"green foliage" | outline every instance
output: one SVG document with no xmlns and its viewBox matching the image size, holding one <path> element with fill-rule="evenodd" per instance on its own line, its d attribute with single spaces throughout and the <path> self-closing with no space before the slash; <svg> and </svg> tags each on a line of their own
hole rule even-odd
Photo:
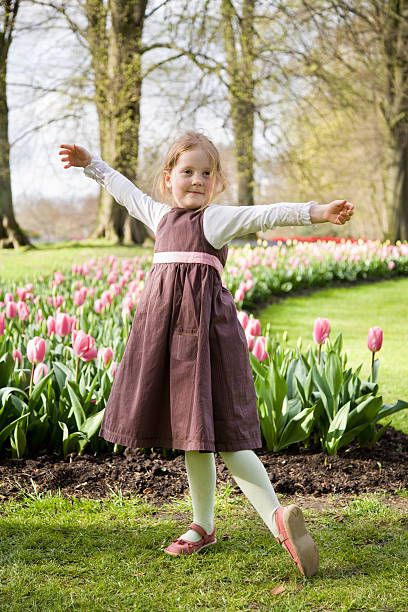
<svg viewBox="0 0 408 612">
<path fill-rule="evenodd" d="M 359 378 L 361 365 L 353 372 L 351 368 L 346 369 L 346 356 L 342 354 L 342 337 L 340 333 L 334 344 L 327 340 L 327 352 L 322 352 L 318 363 L 317 351 L 310 349 L 303 355 L 299 349 L 285 349 L 267 333 L 267 345 L 268 359 L 261 363 L 252 354 L 250 357 L 255 379 L 255 387 L 258 399 L 258 408 L 261 430 L 269 450 L 278 451 L 299 441 L 307 444 L 310 439 L 320 442 L 322 449 L 330 455 L 335 455 L 339 449 L 358 439 L 360 445 L 368 444 L 372 447 L 376 444 L 384 431 L 385 427 L 377 429 L 376 425 L 381 420 L 408 408 L 408 403 L 401 400 L 392 405 L 383 404 L 382 397 L 377 395 L 378 386 L 375 382 L 363 381 Z"/>
</svg>

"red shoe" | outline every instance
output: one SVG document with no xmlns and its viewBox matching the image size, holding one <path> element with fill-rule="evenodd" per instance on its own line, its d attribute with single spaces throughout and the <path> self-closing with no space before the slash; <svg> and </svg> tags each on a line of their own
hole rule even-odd
<svg viewBox="0 0 408 612">
<path fill-rule="evenodd" d="M 199 533 L 203 537 L 197 542 L 190 542 L 179 538 L 173 541 L 165 550 L 166 553 L 173 555 L 190 555 L 194 553 L 197 553 L 202 549 L 216 543 L 215 533 L 216 529 L 215 525 L 211 534 L 207 534 L 203 528 L 197 524 L 192 523 L 189 527 Z"/>
<path fill-rule="evenodd" d="M 319 563 L 319 554 L 315 543 L 306 529 L 302 512 L 300 508 L 292 504 L 285 507 L 279 507 L 275 514 L 276 524 L 279 534 L 276 540 L 282 544 L 292 557 L 303 575 L 307 577 L 314 575 L 317 572 Z"/>
</svg>

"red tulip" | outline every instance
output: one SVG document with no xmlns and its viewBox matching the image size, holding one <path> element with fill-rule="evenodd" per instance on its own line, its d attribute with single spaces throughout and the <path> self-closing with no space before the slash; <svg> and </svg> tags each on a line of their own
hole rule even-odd
<svg viewBox="0 0 408 612">
<path fill-rule="evenodd" d="M 376 326 L 369 329 L 368 335 L 367 344 L 370 351 L 375 352 L 379 351 L 381 349 L 383 341 L 383 331 L 380 327 Z"/>
<path fill-rule="evenodd" d="M 316 343 L 320 345 L 324 343 L 329 336 L 330 330 L 330 323 L 328 319 L 322 318 L 317 318 L 314 325 L 313 338 Z"/>
<path fill-rule="evenodd" d="M 268 358 L 268 354 L 266 351 L 265 345 L 266 339 L 262 336 L 258 336 L 255 342 L 254 348 L 253 348 L 252 353 L 259 361 L 263 361 Z"/>
<path fill-rule="evenodd" d="M 45 340 L 42 338 L 37 336 L 32 339 L 28 341 L 27 348 L 27 354 L 28 360 L 32 363 L 39 363 L 43 361 L 45 355 L 46 345 Z"/>
<path fill-rule="evenodd" d="M 35 368 L 33 376 L 33 383 L 36 384 L 41 379 L 39 378 L 45 377 L 48 373 L 48 367 L 43 363 L 39 363 Z"/>
</svg>

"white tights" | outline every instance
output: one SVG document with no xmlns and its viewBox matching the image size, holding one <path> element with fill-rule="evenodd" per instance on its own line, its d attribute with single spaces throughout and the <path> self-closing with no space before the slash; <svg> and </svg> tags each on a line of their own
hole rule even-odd
<svg viewBox="0 0 408 612">
<path fill-rule="evenodd" d="M 235 481 L 257 511 L 275 537 L 277 533 L 274 517 L 274 513 L 280 505 L 266 471 L 258 456 L 251 449 L 231 452 L 220 452 L 221 457 L 229 469 Z M 212 532 L 214 525 L 214 502 L 216 483 L 216 473 L 214 453 L 201 453 L 197 451 L 185 451 L 186 468 L 193 507 L 193 521 L 202 527 L 208 533 Z M 189 530 L 180 537 L 189 541 L 197 541 L 202 538 L 195 530 Z"/>
</svg>

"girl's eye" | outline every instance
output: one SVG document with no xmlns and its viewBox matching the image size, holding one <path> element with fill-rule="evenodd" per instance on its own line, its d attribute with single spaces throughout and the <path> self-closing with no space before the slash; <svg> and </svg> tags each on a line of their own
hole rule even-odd
<svg viewBox="0 0 408 612">
<path fill-rule="evenodd" d="M 210 172 L 207 171 L 203 173 L 207 176 L 210 176 Z"/>
<path fill-rule="evenodd" d="M 191 170 L 185 170 L 185 173 L 190 174 L 191 174 Z"/>
</svg>

